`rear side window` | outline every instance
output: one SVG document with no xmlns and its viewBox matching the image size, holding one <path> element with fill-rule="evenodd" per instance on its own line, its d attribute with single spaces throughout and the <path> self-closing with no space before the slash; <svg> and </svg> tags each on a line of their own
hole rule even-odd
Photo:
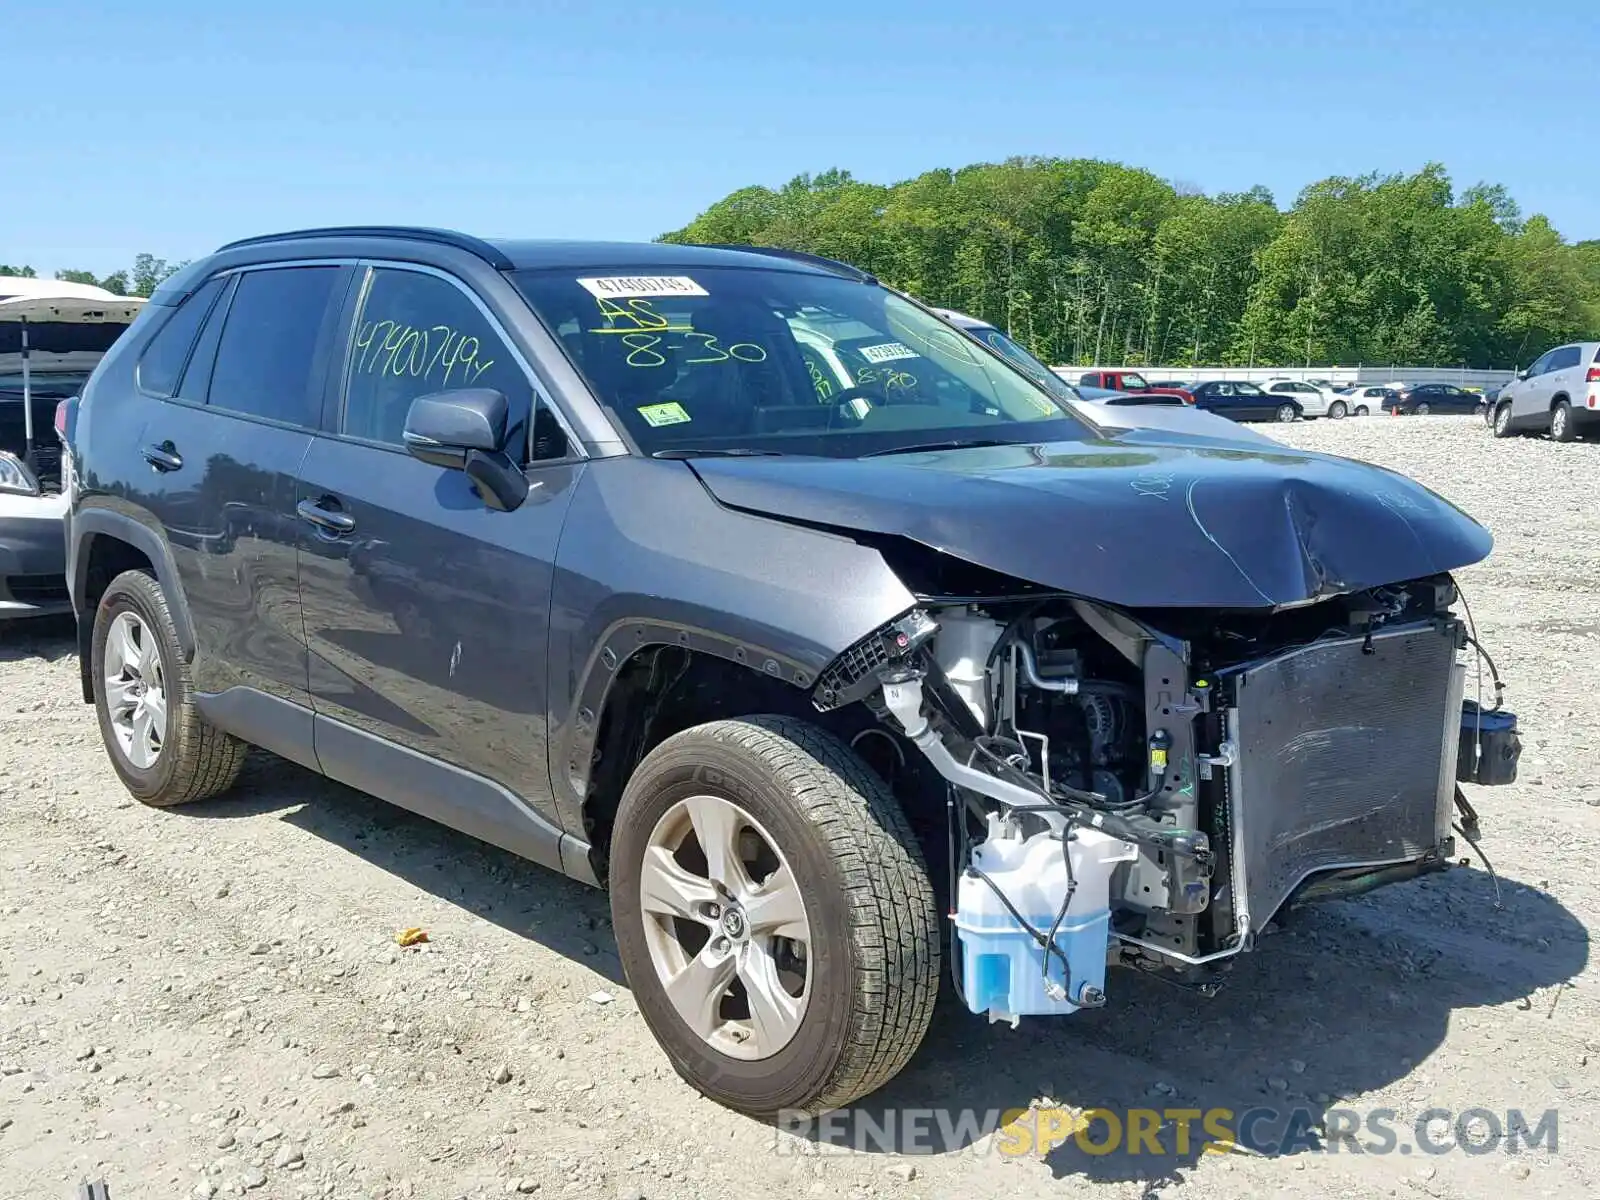
<svg viewBox="0 0 1600 1200">
<path fill-rule="evenodd" d="M 1581 358 L 1580 348 L 1576 346 L 1558 348 L 1552 353 L 1545 371 L 1555 371 L 1562 370 L 1579 365 Z"/>
<path fill-rule="evenodd" d="M 317 426 L 321 395 L 315 369 L 318 341 L 341 268 L 330 266 L 257 270 L 243 275 L 237 285 L 219 342 L 208 395 L 209 405 L 227 410 L 308 427 Z"/>
<path fill-rule="evenodd" d="M 177 386 L 200 328 L 226 281 L 221 277 L 209 281 L 183 301 L 157 332 L 146 348 L 137 365 L 138 386 L 143 390 L 157 396 L 167 397 L 176 394 Z"/>
<path fill-rule="evenodd" d="M 190 355 L 175 395 L 179 398 L 204 405 L 222 331 L 230 306 L 232 285 L 237 277 L 229 277 L 225 283 L 223 294 L 214 304 Z"/>
</svg>

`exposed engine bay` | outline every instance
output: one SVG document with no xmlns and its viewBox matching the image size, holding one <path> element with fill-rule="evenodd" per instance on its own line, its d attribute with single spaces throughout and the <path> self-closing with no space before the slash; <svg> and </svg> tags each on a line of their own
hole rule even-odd
<svg viewBox="0 0 1600 1200">
<path fill-rule="evenodd" d="M 1127 610 L 1057 593 L 925 604 L 840 657 L 819 682 L 815 703 L 826 711 L 860 699 L 921 751 L 948 789 L 952 923 L 956 979 L 969 1008 L 998 1021 L 1104 1004 L 1107 963 L 1178 973 L 1207 990 L 1213 964 L 1250 947 L 1270 921 L 1303 902 L 1356 893 L 1449 866 L 1459 831 L 1476 847 L 1477 823 L 1456 781 L 1511 782 L 1515 763 L 1515 718 L 1500 712 L 1498 675 L 1493 708 L 1463 700 L 1470 654 L 1486 655 L 1452 608 L 1459 596 L 1451 577 L 1443 575 L 1275 610 Z"/>
</svg>

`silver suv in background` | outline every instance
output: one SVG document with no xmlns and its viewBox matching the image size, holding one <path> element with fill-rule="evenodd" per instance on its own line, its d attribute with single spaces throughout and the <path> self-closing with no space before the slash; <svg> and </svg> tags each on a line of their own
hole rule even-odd
<svg viewBox="0 0 1600 1200">
<path fill-rule="evenodd" d="M 78 393 L 102 356 L 130 324 L 144 300 L 117 296 L 97 287 L 53 280 L 0 277 L 0 620 L 70 613 L 72 608 L 66 586 L 63 517 L 67 507 L 66 486 L 72 464 L 64 456 L 57 420 L 62 402 Z"/>
<path fill-rule="evenodd" d="M 1563 345 L 1549 350 L 1501 390 L 1486 416 L 1495 437 L 1534 432 L 1548 432 L 1554 440 L 1565 442 L 1600 428 L 1600 342 L 1590 341 Z"/>
</svg>

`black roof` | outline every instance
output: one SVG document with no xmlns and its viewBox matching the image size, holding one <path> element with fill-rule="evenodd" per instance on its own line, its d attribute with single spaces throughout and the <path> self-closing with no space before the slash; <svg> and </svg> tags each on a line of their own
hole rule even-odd
<svg viewBox="0 0 1600 1200">
<path fill-rule="evenodd" d="M 703 267 L 735 267 L 771 269 L 776 265 L 802 273 L 841 275 L 867 281 L 871 276 L 847 264 L 783 248 L 722 246 L 643 242 L 531 239 L 485 239 L 447 229 L 395 226 L 349 226 L 308 229 L 263 235 L 234 241 L 219 249 L 304 240 L 369 238 L 390 238 L 447 245 L 475 255 L 500 270 L 533 269 L 603 269 L 618 268 L 658 270 Z"/>
</svg>

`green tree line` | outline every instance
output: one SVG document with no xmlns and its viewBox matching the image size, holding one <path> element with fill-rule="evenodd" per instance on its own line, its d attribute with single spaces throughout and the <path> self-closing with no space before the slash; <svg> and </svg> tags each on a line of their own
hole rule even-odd
<svg viewBox="0 0 1600 1200">
<path fill-rule="evenodd" d="M 1456 193 L 1444 168 L 1434 163 L 1412 175 L 1334 177 L 1309 185 L 1284 212 L 1266 188 L 1211 196 L 1140 169 L 1098 160 L 1029 157 L 933 171 L 888 186 L 862 182 L 843 169 L 796 177 L 781 188 L 743 187 L 661 241 L 757 244 L 799 249 L 852 263 L 929 303 L 993 320 L 1049 362 L 1143 365 L 1353 365 L 1365 363 L 1507 367 L 1525 364 L 1553 343 L 1600 334 L 1600 241 L 1567 244 L 1544 216 L 1524 217 L 1504 186 L 1480 184 Z"/>
<path fill-rule="evenodd" d="M 98 277 L 90 270 L 58 270 L 53 277 L 58 280 L 102 287 L 116 295 L 123 296 L 150 297 L 159 284 L 186 264 L 172 263 L 148 253 L 137 254 L 131 267 L 116 271 L 104 277 Z M 0 264 L 0 276 L 15 276 L 29 278 L 38 278 L 34 267 Z"/>
</svg>

